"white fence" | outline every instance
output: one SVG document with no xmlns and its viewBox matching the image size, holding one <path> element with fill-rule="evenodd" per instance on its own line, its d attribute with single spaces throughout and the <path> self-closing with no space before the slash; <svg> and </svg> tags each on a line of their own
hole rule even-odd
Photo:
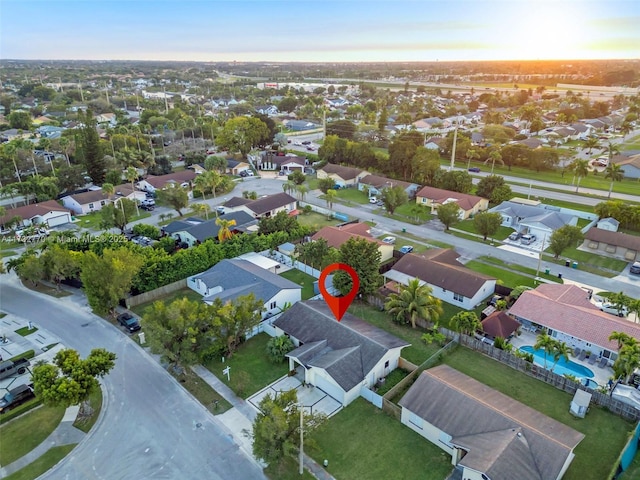
<svg viewBox="0 0 640 480">
<path fill-rule="evenodd" d="M 360 392 L 360 396 L 371 403 L 378 408 L 382 409 L 383 403 L 383 397 L 363 386 Z"/>
</svg>

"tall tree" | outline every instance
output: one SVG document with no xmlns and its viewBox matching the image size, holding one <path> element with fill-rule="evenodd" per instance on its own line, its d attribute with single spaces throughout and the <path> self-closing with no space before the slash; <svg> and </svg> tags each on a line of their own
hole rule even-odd
<svg viewBox="0 0 640 480">
<path fill-rule="evenodd" d="M 188 206 L 188 202 L 189 200 L 187 191 L 183 188 L 178 186 L 172 188 L 170 187 L 160 191 L 159 194 L 160 199 L 168 204 L 174 209 L 175 209 L 179 216 L 182 216 L 182 210 Z"/>
<path fill-rule="evenodd" d="M 250 150 L 258 145 L 261 140 L 269 134 L 267 125 L 261 120 L 257 118 L 240 116 L 231 119 L 227 121 L 216 139 L 216 143 L 222 148 L 228 149 L 231 152 L 240 152 L 245 159 Z"/>
<path fill-rule="evenodd" d="M 610 160 L 604 172 L 605 174 L 605 178 L 611 180 L 608 195 L 610 199 L 613 188 L 614 182 L 618 182 L 624 180 L 625 173 L 621 165 L 612 162 Z"/>
<path fill-rule="evenodd" d="M 60 350 L 55 356 L 52 363 L 39 363 L 33 368 L 32 378 L 36 395 L 49 405 L 59 405 L 67 407 L 78 404 L 86 400 L 99 386 L 98 378 L 104 377 L 115 365 L 116 355 L 101 348 L 92 350 L 86 359 L 81 359 L 77 351 L 70 349 Z"/>
<path fill-rule="evenodd" d="M 544 350 L 545 354 L 544 359 L 544 368 L 547 369 L 547 358 L 552 358 L 554 350 L 556 346 L 556 340 L 545 333 L 539 334 L 536 339 L 536 343 L 534 345 L 534 349 L 539 350 Z"/>
<path fill-rule="evenodd" d="M 491 163 L 491 175 L 493 175 L 494 167 L 495 167 L 495 163 L 500 163 L 498 164 L 504 165 L 504 163 L 502 159 L 502 156 L 498 150 L 492 150 L 489 155 L 486 161 L 485 160 L 485 164 L 490 161 Z"/>
<path fill-rule="evenodd" d="M 233 219 L 229 219 L 217 218 L 214 223 L 219 226 L 218 237 L 219 242 L 221 243 L 232 238 L 234 234 L 230 227 L 236 226 L 236 221 Z"/>
<path fill-rule="evenodd" d="M 572 352 L 572 348 L 564 342 L 559 341 L 555 341 L 553 347 L 552 353 L 554 361 L 551 371 L 553 371 L 556 366 L 560 360 L 560 359 L 564 359 L 565 361 L 569 361 L 569 356 Z"/>
<path fill-rule="evenodd" d="M 360 287 L 358 293 L 365 296 L 375 292 L 381 283 L 381 277 L 379 273 L 379 269 L 381 254 L 376 243 L 368 241 L 364 238 L 360 239 L 350 238 L 348 241 L 342 244 L 339 250 L 340 254 L 340 262 L 351 266 L 356 272 L 359 278 Z M 348 294 L 352 289 L 353 285 L 350 275 L 343 271 L 338 271 L 334 274 L 333 281 L 333 285 L 338 291 L 344 295 Z"/>
<path fill-rule="evenodd" d="M 331 218 L 333 213 L 333 205 L 337 196 L 337 191 L 333 189 L 328 189 L 325 195 L 325 199 L 327 206 L 330 211 L 330 213 L 327 217 Z"/>
<path fill-rule="evenodd" d="M 474 218 L 474 225 L 476 230 L 479 234 L 483 235 L 483 240 L 486 241 L 488 236 L 493 236 L 498 230 L 502 223 L 502 218 L 501 214 L 494 212 L 482 212 L 477 214 Z"/>
<path fill-rule="evenodd" d="M 554 254 L 555 258 L 559 257 L 565 249 L 571 246 L 575 246 L 577 242 L 583 238 L 583 235 L 579 227 L 569 225 L 565 225 L 557 229 L 551 234 L 549 248 Z"/>
<path fill-rule="evenodd" d="M 101 220 L 100 225 L 104 230 L 109 229 L 114 227 L 119 228 L 121 232 L 124 232 L 128 223 L 133 217 L 136 209 L 135 202 L 132 201 L 123 197 L 119 197 L 115 202 L 105 205 L 100 211 Z M 111 185 L 111 189 L 113 189 L 112 184 L 104 184 L 107 185 Z"/>
<path fill-rule="evenodd" d="M 463 311 L 454 315 L 451 319 L 451 324 L 454 330 L 462 334 L 469 335 L 473 335 L 477 331 L 482 329 L 482 325 L 475 312 L 471 311 Z"/>
<path fill-rule="evenodd" d="M 588 161 L 584 160 L 576 159 L 569 165 L 569 169 L 573 172 L 574 176 L 577 177 L 576 194 L 578 191 L 581 179 L 587 176 L 588 172 Z"/>
<path fill-rule="evenodd" d="M 406 192 L 402 186 L 396 185 L 389 188 L 383 188 L 381 195 L 381 199 L 384 204 L 387 211 L 392 215 L 398 207 L 408 202 L 408 196 Z"/>
<path fill-rule="evenodd" d="M 81 121 L 83 126 L 79 130 L 79 140 L 82 153 L 88 176 L 92 179 L 93 183 L 97 185 L 104 183 L 106 172 L 106 164 L 99 137 L 96 127 L 95 120 L 91 111 L 87 110 Z"/>
<path fill-rule="evenodd" d="M 438 206 L 437 213 L 438 219 L 442 222 L 447 232 L 451 226 L 460 221 L 460 209 L 459 205 L 455 202 L 451 202 L 446 204 Z"/>
<path fill-rule="evenodd" d="M 385 309 L 393 316 L 395 321 L 402 324 L 410 323 L 412 328 L 416 328 L 416 321 L 419 317 L 429 322 L 436 322 L 443 313 L 442 304 L 441 300 L 435 297 L 431 294 L 432 290 L 428 285 L 421 285 L 419 279 L 413 279 L 405 286 L 401 286 L 399 293 L 392 293 L 385 304 Z"/>
<path fill-rule="evenodd" d="M 94 312 L 99 315 L 112 314 L 121 299 L 125 298 L 131 287 L 134 277 L 142 267 L 143 261 L 139 255 L 126 248 L 120 248 L 116 250 L 105 249 L 100 256 L 91 251 L 86 251 L 81 261 L 81 278 L 87 299 Z"/>
</svg>

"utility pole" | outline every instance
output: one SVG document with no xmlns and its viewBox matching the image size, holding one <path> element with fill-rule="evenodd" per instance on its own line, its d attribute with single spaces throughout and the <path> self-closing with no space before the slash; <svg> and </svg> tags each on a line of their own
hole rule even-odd
<svg viewBox="0 0 640 480">
<path fill-rule="evenodd" d="M 108 87 L 106 81 L 105 83 L 105 91 L 107 104 L 110 105 L 110 102 L 108 92 Z"/>
<path fill-rule="evenodd" d="M 165 114 L 169 113 L 168 112 L 168 104 L 167 97 L 164 85 L 163 87 L 163 94 L 165 106 Z"/>
<path fill-rule="evenodd" d="M 84 103 L 84 97 L 82 87 L 80 82 L 79 81 L 78 85 L 81 97 L 81 101 Z"/>
<path fill-rule="evenodd" d="M 455 125 L 453 144 L 452 151 L 451 162 L 449 171 L 453 171 L 454 167 L 455 159 L 456 147 L 457 139 L 457 135 L 459 124 L 459 123 L 456 119 L 456 127 Z"/>
<path fill-rule="evenodd" d="M 323 138 L 326 138 L 326 110 L 323 106 Z"/>
<path fill-rule="evenodd" d="M 303 409 L 301 404 L 300 406 L 300 445 L 299 456 L 300 454 L 299 461 L 299 474 L 303 476 L 304 470 L 304 466 L 303 461 L 304 457 L 303 448 Z"/>
</svg>

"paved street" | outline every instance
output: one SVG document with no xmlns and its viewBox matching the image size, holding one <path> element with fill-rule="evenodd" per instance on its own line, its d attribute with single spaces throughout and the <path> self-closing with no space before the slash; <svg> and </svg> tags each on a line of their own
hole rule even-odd
<svg viewBox="0 0 640 480">
<path fill-rule="evenodd" d="M 86 300 L 80 295 L 59 299 L 31 292 L 20 285 L 15 275 L 0 275 L 0 304 L 3 311 L 28 319 L 60 338 L 64 344 L 86 356 L 92 348 L 103 347 L 116 353 L 118 358 L 114 370 L 102 381 L 105 393 L 103 410 L 96 426 L 78 447 L 56 467 L 39 478 L 72 480 L 111 479 L 265 479 L 260 466 L 234 443 L 229 431 L 185 390 L 156 362 L 116 327 L 90 313 Z"/>
</svg>

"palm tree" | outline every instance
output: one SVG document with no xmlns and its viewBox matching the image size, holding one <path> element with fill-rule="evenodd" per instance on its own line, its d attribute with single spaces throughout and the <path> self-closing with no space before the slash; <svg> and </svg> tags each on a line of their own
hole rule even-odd
<svg viewBox="0 0 640 480">
<path fill-rule="evenodd" d="M 587 176 L 588 172 L 588 160 L 576 159 L 569 165 L 569 169 L 573 172 L 575 177 L 577 177 L 576 192 L 577 193 L 579 188 L 580 182 L 582 178 Z"/>
<path fill-rule="evenodd" d="M 325 196 L 325 200 L 328 207 L 331 212 L 332 210 L 333 204 L 335 200 L 337 197 L 337 191 L 333 189 L 328 189 L 327 192 Z M 329 218 L 332 216 L 330 213 Z"/>
<path fill-rule="evenodd" d="M 622 347 L 622 346 L 630 342 L 637 342 L 634 338 L 623 332 L 613 331 L 608 338 L 609 341 L 617 341 L 617 347 L 619 351 Z"/>
<path fill-rule="evenodd" d="M 128 167 L 125 173 L 126 178 L 131 182 L 131 187 L 133 192 L 135 193 L 136 191 L 134 185 L 135 180 L 137 180 L 139 176 L 137 170 L 133 167 Z M 136 215 L 139 216 L 139 212 L 138 203 L 136 199 L 134 197 L 134 201 L 136 208 Z"/>
<path fill-rule="evenodd" d="M 309 191 L 309 189 L 306 185 L 302 184 L 297 186 L 297 192 L 300 200 L 304 201 L 306 195 Z"/>
<path fill-rule="evenodd" d="M 569 359 L 569 355 L 572 351 L 572 348 L 564 342 L 558 341 L 554 341 L 553 350 L 553 354 L 554 362 L 551 371 L 553 371 L 555 367 L 561 358 L 564 358 L 567 362 Z"/>
<path fill-rule="evenodd" d="M 620 150 L 618 145 L 611 143 L 613 142 L 608 142 L 607 146 L 603 149 L 603 153 L 606 152 L 609 160 L 609 164 L 613 163 L 612 162 L 612 158 L 616 155 L 620 154 Z"/>
<path fill-rule="evenodd" d="M 208 220 L 208 214 L 211 209 L 211 208 L 208 204 L 202 203 L 193 203 L 190 207 L 194 214 L 201 216 L 204 214 L 207 220 Z"/>
<path fill-rule="evenodd" d="M 282 188 L 285 193 L 290 193 L 296 190 L 297 186 L 294 181 L 288 180 L 283 183 Z"/>
<path fill-rule="evenodd" d="M 597 137 L 590 137 L 583 141 L 583 148 L 587 148 L 589 152 L 586 152 L 590 155 L 593 149 L 599 147 L 599 141 Z"/>
<path fill-rule="evenodd" d="M 610 199 L 613 187 L 615 181 L 622 181 L 624 178 L 624 172 L 621 165 L 612 163 L 610 159 L 605 171 L 605 178 L 611 179 L 609 192 L 608 193 L 608 197 Z"/>
<path fill-rule="evenodd" d="M 451 318 L 451 324 L 456 331 L 462 334 L 471 335 L 475 332 L 482 329 L 482 325 L 480 321 L 475 313 L 471 311 L 464 311 L 458 313 Z"/>
<path fill-rule="evenodd" d="M 232 219 L 228 220 L 220 218 L 216 218 L 216 225 L 220 226 L 218 233 L 218 238 L 220 243 L 233 237 L 233 233 L 229 227 L 236 225 L 236 221 Z"/>
<path fill-rule="evenodd" d="M 416 327 L 416 321 L 418 317 L 430 322 L 435 322 L 443 312 L 441 300 L 431 295 L 432 289 L 427 285 L 421 285 L 419 279 L 413 279 L 405 286 L 400 286 L 400 292 L 391 294 L 385 305 L 387 312 L 394 316 L 396 322 L 404 324 L 411 323 L 413 329 Z"/>
<path fill-rule="evenodd" d="M 548 356 L 551 357 L 554 351 L 556 343 L 556 340 L 545 333 L 544 333 L 537 336 L 536 342 L 534 345 L 534 349 L 539 350 L 544 350 L 545 354 L 544 359 L 544 367 L 546 370 L 547 366 L 546 360 Z"/>
<path fill-rule="evenodd" d="M 475 149 L 471 148 L 469 148 L 466 153 L 466 156 L 468 160 L 467 169 L 467 171 L 470 167 L 470 164 L 472 160 L 479 158 L 479 154 L 478 153 Z"/>
<path fill-rule="evenodd" d="M 502 156 L 498 150 L 492 150 L 487 159 L 484 163 L 486 164 L 489 161 L 493 162 L 490 164 L 492 165 L 491 170 L 491 174 L 493 174 L 495 163 L 497 162 L 502 165 L 504 165 L 504 163 L 502 159 Z"/>
<path fill-rule="evenodd" d="M 207 201 L 206 200 L 205 192 L 209 187 L 208 180 L 204 174 L 200 174 L 195 178 L 194 183 L 194 189 L 198 191 L 202 194 L 203 200 Z"/>
<path fill-rule="evenodd" d="M 637 323 L 640 317 L 640 299 L 636 299 L 631 301 L 630 300 L 628 307 L 630 313 L 634 313 L 635 315 L 635 320 Z"/>
<path fill-rule="evenodd" d="M 636 343 L 637 344 L 626 344 L 620 349 L 618 357 L 614 363 L 613 368 L 616 379 L 624 378 L 624 382 L 627 383 L 629 378 L 640 365 L 640 345 Z"/>
<path fill-rule="evenodd" d="M 206 183 L 211 189 L 213 197 L 216 198 L 216 194 L 215 194 L 217 186 L 221 183 L 222 179 L 221 175 L 217 172 L 212 170 L 213 171 L 207 171 L 201 174 L 206 180 Z"/>
</svg>

